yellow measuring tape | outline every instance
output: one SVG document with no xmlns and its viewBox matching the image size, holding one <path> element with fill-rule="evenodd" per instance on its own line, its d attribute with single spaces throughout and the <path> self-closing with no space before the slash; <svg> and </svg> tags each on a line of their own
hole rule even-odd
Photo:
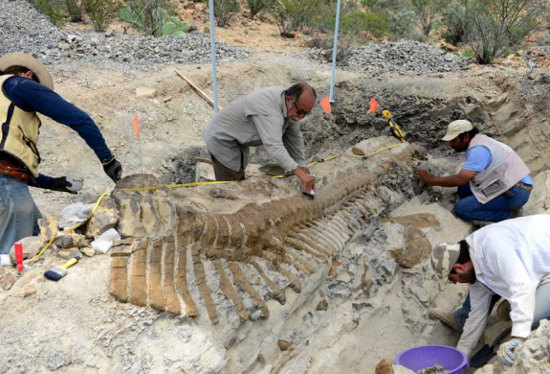
<svg viewBox="0 0 550 374">
<path fill-rule="evenodd" d="M 64 229 L 66 230 L 64 231 L 72 231 L 79 227 L 80 227 L 86 223 L 94 214 L 98 207 L 100 203 L 106 195 L 111 193 L 112 191 L 108 193 L 106 192 L 101 195 L 100 196 L 96 202 L 92 210 L 92 212 L 89 218 L 82 222 L 72 227 Z M 50 246 L 57 238 L 55 234 L 48 242 L 30 261 L 31 264 L 34 263 L 40 259 L 41 257 Z"/>
<path fill-rule="evenodd" d="M 375 150 L 376 151 L 363 155 L 353 155 L 337 154 L 324 159 L 321 161 L 316 161 L 312 162 L 307 165 L 308 168 L 316 164 L 333 160 L 342 156 L 346 156 L 365 159 L 385 150 L 392 149 L 402 144 L 395 144 Z M 207 181 L 205 182 L 195 182 L 180 184 L 165 185 L 163 188 L 175 188 L 192 187 L 206 185 L 226 184 L 234 182 L 236 181 Z M 94 214 L 104 197 L 111 194 L 112 190 L 109 192 L 105 192 L 99 197 L 94 206 L 91 213 L 90 218 L 72 227 L 64 229 L 66 231 L 72 231 L 84 225 Z M 44 253 L 57 238 L 57 236 L 53 236 L 43 248 L 39 252 L 39 253 L 30 260 L 31 264 L 39 260 Z M 129 188 L 119 189 L 119 191 L 133 192 L 140 191 L 156 190 L 162 187 L 151 186 L 153 187 L 147 187 Z M 274 179 L 286 178 L 286 175 L 273 176 Z"/>
<path fill-rule="evenodd" d="M 235 181 L 207 181 L 205 182 L 195 182 L 180 184 L 165 185 L 161 188 L 175 188 L 190 187 L 206 185 L 225 184 L 230 183 Z M 120 191 L 131 192 L 135 191 L 156 190 L 162 187 L 151 186 L 153 187 L 126 188 L 120 189 L 118 190 Z"/>
</svg>

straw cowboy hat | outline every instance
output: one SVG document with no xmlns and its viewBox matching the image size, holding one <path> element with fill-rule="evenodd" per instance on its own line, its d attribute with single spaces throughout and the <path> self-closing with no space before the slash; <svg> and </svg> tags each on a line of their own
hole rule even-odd
<svg viewBox="0 0 550 374">
<path fill-rule="evenodd" d="M 8 68 L 14 66 L 22 66 L 29 69 L 36 76 L 40 83 L 48 87 L 53 90 L 54 89 L 54 85 L 52 77 L 45 67 L 36 59 L 29 54 L 17 53 L 11 53 L 0 57 L 0 71 L 6 70 Z"/>
</svg>

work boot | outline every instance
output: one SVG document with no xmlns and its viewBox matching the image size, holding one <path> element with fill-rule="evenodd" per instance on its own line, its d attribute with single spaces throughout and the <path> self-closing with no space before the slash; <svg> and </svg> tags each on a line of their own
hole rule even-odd
<svg viewBox="0 0 550 374">
<path fill-rule="evenodd" d="M 493 223 L 494 222 L 486 221 L 481 221 L 475 220 L 471 222 L 475 227 L 480 228 L 481 228 L 488 225 Z"/>
<path fill-rule="evenodd" d="M 382 359 L 376 367 L 375 372 L 375 374 L 394 374 L 393 365 L 393 363 L 388 359 Z"/>
<path fill-rule="evenodd" d="M 429 315 L 431 319 L 436 319 L 440 320 L 443 324 L 458 332 L 461 332 L 461 330 L 456 322 L 452 313 L 436 308 L 435 308 L 431 310 Z"/>
<path fill-rule="evenodd" d="M 520 208 L 516 209 L 511 212 L 511 219 L 519 217 L 523 216 L 522 215 L 523 210 L 521 206 Z"/>
<path fill-rule="evenodd" d="M 499 319 L 503 321 L 507 321 L 511 320 L 510 314 L 511 310 L 511 307 L 509 302 L 505 299 L 503 299 L 499 304 L 497 307 L 496 313 Z"/>
</svg>

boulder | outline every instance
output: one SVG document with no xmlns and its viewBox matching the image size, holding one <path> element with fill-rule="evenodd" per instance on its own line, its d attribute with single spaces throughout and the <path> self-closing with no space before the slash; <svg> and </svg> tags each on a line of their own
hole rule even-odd
<svg viewBox="0 0 550 374">
<path fill-rule="evenodd" d="M 45 244 L 41 237 L 35 236 L 27 237 L 20 240 L 22 244 L 23 250 L 23 260 L 28 259 L 34 257 L 42 248 Z M 10 257 L 12 264 L 16 265 L 15 248 L 14 244 L 10 249 Z"/>
<path fill-rule="evenodd" d="M 39 238 L 45 243 L 49 241 L 49 240 L 57 235 L 59 224 L 58 220 L 52 216 L 47 215 L 46 217 L 38 220 L 38 224 L 40 229 L 40 233 Z"/>
<path fill-rule="evenodd" d="M 117 207 L 115 201 L 109 195 L 102 200 L 92 216 L 89 220 L 86 227 L 86 235 L 90 237 L 96 237 L 100 235 L 106 231 L 116 226 L 119 220 L 119 215 Z"/>
<path fill-rule="evenodd" d="M 93 208 L 95 204 L 85 204 L 78 202 L 68 206 L 61 210 L 59 214 L 59 227 L 64 229 L 74 227 L 79 225 L 83 223 L 89 219 L 92 213 Z"/>
<path fill-rule="evenodd" d="M 55 245 L 60 248 L 81 247 L 89 246 L 89 241 L 83 235 L 68 231 L 62 231 L 58 233 L 58 236 L 54 242 Z"/>
<path fill-rule="evenodd" d="M 533 179 L 534 187 L 531 193 L 530 197 L 528 201 L 523 208 L 523 212 L 522 215 L 525 216 L 539 214 L 548 214 L 550 210 L 550 170 L 546 170 L 536 175 Z"/>
</svg>

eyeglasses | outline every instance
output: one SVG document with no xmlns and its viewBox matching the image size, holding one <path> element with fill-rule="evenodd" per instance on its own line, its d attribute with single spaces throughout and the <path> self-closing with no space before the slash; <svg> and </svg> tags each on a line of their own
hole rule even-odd
<svg viewBox="0 0 550 374">
<path fill-rule="evenodd" d="M 307 111 L 300 109 L 297 105 L 295 101 L 294 105 L 296 109 L 296 113 L 299 115 L 307 116 L 308 115 L 312 112 L 311 111 Z"/>
</svg>

